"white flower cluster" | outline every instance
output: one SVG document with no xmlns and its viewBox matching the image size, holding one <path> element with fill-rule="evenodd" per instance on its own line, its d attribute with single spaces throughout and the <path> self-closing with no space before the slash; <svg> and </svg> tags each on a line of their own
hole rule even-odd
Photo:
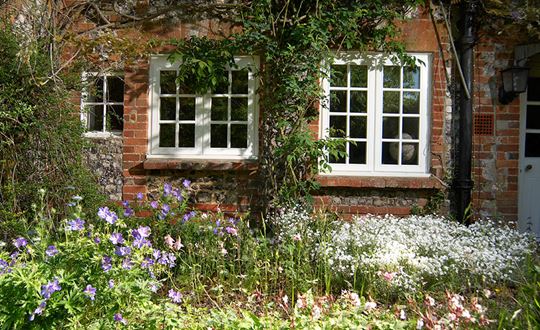
<svg viewBox="0 0 540 330">
<path fill-rule="evenodd" d="M 483 281 L 490 283 L 511 280 L 526 256 L 534 251 L 534 242 L 531 236 L 507 227 L 499 226 L 490 221 L 480 221 L 467 227 L 439 216 L 411 216 L 404 218 L 387 215 L 383 217 L 369 215 L 354 218 L 351 222 L 337 220 L 325 237 L 317 233 L 310 233 L 314 238 L 313 255 L 326 260 L 333 270 L 345 276 L 351 276 L 358 272 L 376 274 L 385 282 L 404 290 L 411 291 L 430 280 L 440 280 L 447 276 L 458 276 L 470 282 Z M 291 236 L 305 232 L 306 225 L 315 220 L 304 211 L 297 208 L 273 219 L 279 222 L 280 237 Z"/>
</svg>

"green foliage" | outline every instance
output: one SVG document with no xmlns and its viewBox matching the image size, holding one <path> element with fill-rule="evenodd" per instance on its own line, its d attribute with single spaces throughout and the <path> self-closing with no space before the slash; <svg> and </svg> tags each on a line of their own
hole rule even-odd
<svg viewBox="0 0 540 330">
<path fill-rule="evenodd" d="M 64 196 L 74 193 L 65 187 L 74 186 L 88 196 L 88 201 L 94 201 L 100 197 L 96 193 L 97 189 L 92 176 L 83 164 L 82 150 L 84 144 L 80 119 L 72 113 L 75 108 L 69 101 L 67 89 L 51 77 L 51 60 L 48 53 L 48 40 L 36 40 L 31 48 L 7 21 L 0 21 L 0 42 L 3 46 L 0 50 L 0 230 L 7 235 L 16 231 L 19 226 L 15 224 L 14 215 L 23 212 L 32 212 L 31 204 L 37 198 L 38 189 L 44 187 L 53 193 L 48 200 L 60 210 L 64 207 L 58 203 Z M 36 51 L 26 52 L 29 47 Z"/>
</svg>

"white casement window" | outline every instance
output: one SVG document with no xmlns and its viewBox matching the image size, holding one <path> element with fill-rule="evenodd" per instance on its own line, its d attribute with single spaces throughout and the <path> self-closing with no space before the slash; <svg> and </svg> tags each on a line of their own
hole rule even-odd
<svg viewBox="0 0 540 330">
<path fill-rule="evenodd" d="M 81 118 L 89 134 L 98 134 L 120 133 L 123 128 L 124 98 L 124 81 L 122 76 L 115 74 L 101 74 L 83 73 L 83 84 L 84 88 L 81 97 Z"/>
<path fill-rule="evenodd" d="M 350 141 L 346 143 L 347 157 L 328 157 L 333 171 L 328 174 L 347 175 L 423 176 L 428 174 L 429 141 L 428 106 L 430 95 L 430 56 L 426 54 L 408 54 L 417 60 L 417 67 L 403 66 L 393 63 L 390 58 L 380 54 L 359 55 L 347 53 L 338 55 L 332 63 L 329 78 L 322 81 L 325 92 L 325 98 L 321 103 L 322 136 L 339 138 L 344 137 Z"/>
<path fill-rule="evenodd" d="M 219 159 L 253 159 L 257 157 L 258 147 L 257 125 L 258 119 L 256 72 L 259 66 L 257 57 L 249 56 L 235 56 L 236 66 L 228 69 L 226 78 L 228 82 L 205 94 L 196 94 L 188 78 L 180 85 L 177 79 L 179 63 L 171 64 L 165 56 L 152 56 L 150 68 L 150 114 L 151 118 L 149 148 L 149 158 L 168 158 Z"/>
</svg>

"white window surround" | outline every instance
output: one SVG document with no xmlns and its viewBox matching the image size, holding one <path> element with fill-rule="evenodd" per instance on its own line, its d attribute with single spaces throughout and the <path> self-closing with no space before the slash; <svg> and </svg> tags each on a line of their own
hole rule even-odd
<svg viewBox="0 0 540 330">
<path fill-rule="evenodd" d="M 176 159 L 225 160 L 240 160 L 257 159 L 258 151 L 258 104 L 256 71 L 259 67 L 258 57 L 252 56 L 235 56 L 236 67 L 229 70 L 230 77 L 232 77 L 232 71 L 246 69 L 248 76 L 246 94 L 233 94 L 230 81 L 227 93 L 219 94 L 181 94 L 178 85 L 176 94 L 161 94 L 160 79 L 161 71 L 176 71 L 181 64 L 168 62 L 166 55 L 153 55 L 150 59 L 149 84 L 149 114 L 150 122 L 148 135 L 149 139 L 148 143 L 149 151 L 147 158 Z M 211 124 L 227 126 L 227 147 L 211 147 Z M 234 121 L 232 117 L 231 102 L 235 97 L 247 99 L 247 120 Z M 176 97 L 176 114 L 175 119 L 167 120 L 160 119 L 161 98 Z M 228 99 L 228 116 L 226 120 L 217 121 L 213 119 L 211 111 L 214 98 Z M 160 127 L 167 124 L 175 126 L 175 147 L 160 147 Z M 246 147 L 234 147 L 232 141 L 232 125 L 247 125 L 247 140 Z M 178 135 L 181 129 L 180 125 L 194 125 L 194 146 L 181 148 Z M 181 99 L 185 97 L 194 99 L 195 114 L 194 119 L 182 120 L 180 116 Z"/>
<path fill-rule="evenodd" d="M 80 115 L 81 121 L 87 131 L 84 134 L 85 137 L 103 138 L 122 135 L 122 129 L 114 130 L 110 130 L 107 126 L 107 115 L 108 107 L 115 106 L 122 106 L 122 115 L 124 106 L 123 97 L 123 92 L 124 88 L 122 85 L 122 101 L 112 101 L 108 99 L 110 87 L 109 82 L 110 78 L 123 79 L 123 74 L 118 72 L 83 72 L 81 78 L 83 88 L 81 92 L 80 103 L 81 111 Z M 96 96 L 92 96 L 89 86 L 96 77 L 102 79 L 103 89 L 102 93 L 104 93 L 101 100 L 91 100 L 91 98 Z M 100 107 L 102 111 L 100 115 L 102 123 L 100 130 L 94 130 L 90 129 L 92 118 L 96 114 L 90 114 L 87 108 L 88 106 Z"/>
<path fill-rule="evenodd" d="M 325 94 L 320 107 L 320 137 L 329 137 L 329 127 L 336 127 L 335 122 L 340 122 L 345 131 L 350 133 L 354 118 L 364 118 L 357 120 L 365 122 L 365 132 L 354 138 L 348 133 L 348 137 L 362 146 L 365 157 L 357 160 L 358 164 L 351 164 L 349 156 L 344 163 L 330 163 L 332 171 L 319 174 L 330 176 L 354 176 L 429 177 L 429 165 L 430 153 L 429 149 L 430 133 L 429 125 L 430 119 L 429 105 L 431 98 L 431 55 L 424 53 L 412 53 L 408 54 L 417 60 L 418 70 L 418 86 L 406 86 L 403 80 L 404 72 L 401 68 L 400 84 L 396 89 L 383 86 L 384 78 L 384 67 L 397 65 L 386 55 L 378 53 L 363 54 L 347 52 L 336 54 L 332 65 L 347 65 L 346 75 L 347 83 L 344 87 L 331 86 L 330 79 L 323 79 L 322 84 Z M 352 82 L 352 69 L 362 65 L 367 67 L 367 86 L 353 87 Z M 399 93 L 399 106 L 395 114 L 383 109 L 383 96 L 385 92 Z M 404 109 L 404 92 L 408 95 L 418 94 L 418 113 L 407 113 Z M 334 98 L 340 91 L 346 100 L 346 108 L 337 112 L 331 110 L 330 91 L 334 91 Z M 390 137 L 383 137 L 383 119 L 397 121 L 397 135 Z M 359 111 L 351 106 L 353 93 L 365 93 L 365 110 Z M 412 137 L 405 132 L 404 121 L 418 125 L 416 129 L 418 136 Z M 405 145 L 404 153 L 412 150 L 416 158 L 408 164 L 401 164 L 406 156 L 402 152 Z M 388 164 L 388 154 L 393 146 L 399 159 L 395 159 L 396 164 Z M 386 158 L 383 162 L 383 152 L 387 154 Z M 353 148 L 349 142 L 347 148 Z M 347 119 L 339 121 L 339 117 Z M 386 151 L 382 149 L 385 143 Z M 334 122 L 332 126 L 330 116 Z"/>
</svg>

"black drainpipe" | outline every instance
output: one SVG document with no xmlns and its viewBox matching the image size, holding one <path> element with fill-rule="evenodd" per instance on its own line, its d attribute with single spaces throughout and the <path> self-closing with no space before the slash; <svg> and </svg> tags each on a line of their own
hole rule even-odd
<svg viewBox="0 0 540 330">
<path fill-rule="evenodd" d="M 474 70 L 473 61 L 473 49 L 476 37 L 475 34 L 475 16 L 477 8 L 477 0 L 461 1 L 462 20 L 461 25 L 462 31 L 460 43 L 460 62 L 462 69 L 465 83 L 472 98 L 468 98 L 463 84 L 460 85 L 459 116 L 458 148 L 457 153 L 458 162 L 455 169 L 455 179 L 454 186 L 456 197 L 456 205 L 457 219 L 463 223 L 470 223 L 471 219 L 470 214 L 471 193 L 473 186 L 473 181 L 471 180 L 472 162 L 472 119 L 473 109 L 472 90 L 474 78 L 473 74 Z"/>
</svg>

